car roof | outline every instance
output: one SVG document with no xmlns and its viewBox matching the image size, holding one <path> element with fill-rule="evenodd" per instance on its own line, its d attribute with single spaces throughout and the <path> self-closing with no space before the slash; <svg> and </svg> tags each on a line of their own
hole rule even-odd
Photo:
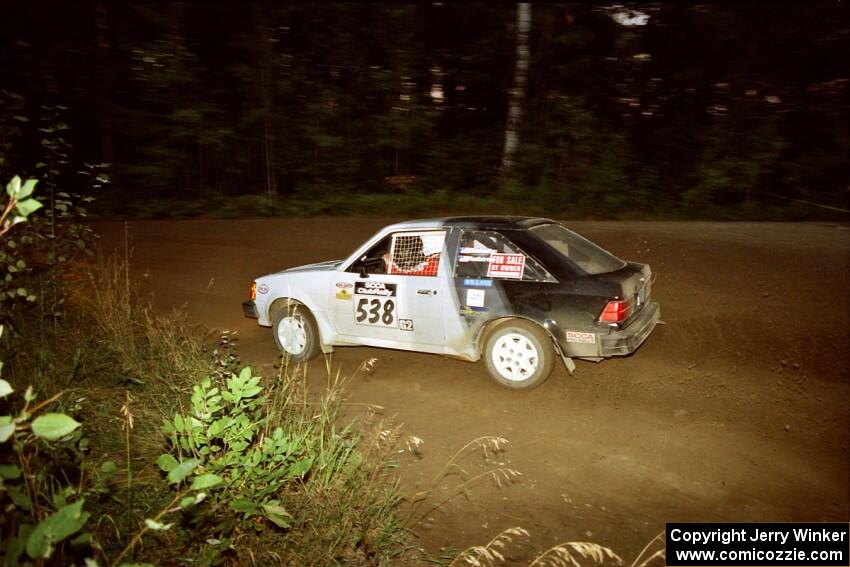
<svg viewBox="0 0 850 567">
<path fill-rule="evenodd" d="M 453 227 L 475 229 L 522 230 L 539 225 L 557 222 L 547 218 L 501 215 L 492 216 L 459 216 L 411 220 L 405 221 L 388 226 L 385 230 L 410 229 L 420 229 L 444 227 Z"/>
</svg>

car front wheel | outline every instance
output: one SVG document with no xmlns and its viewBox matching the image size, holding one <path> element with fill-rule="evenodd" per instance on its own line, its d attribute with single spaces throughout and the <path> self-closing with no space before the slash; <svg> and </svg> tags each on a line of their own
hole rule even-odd
<svg viewBox="0 0 850 567">
<path fill-rule="evenodd" d="M 319 351 L 319 337 L 316 323 L 308 309 L 299 303 L 291 302 L 282 302 L 272 313 L 273 333 L 276 344 L 283 355 L 293 362 L 304 362 L 314 358 Z"/>
<path fill-rule="evenodd" d="M 502 324 L 486 339 L 484 356 L 486 366 L 491 376 L 502 385 L 515 389 L 529 389 L 540 385 L 550 376 L 553 367 L 555 352 L 550 338 L 545 331 L 537 325 L 520 320 Z"/>
</svg>

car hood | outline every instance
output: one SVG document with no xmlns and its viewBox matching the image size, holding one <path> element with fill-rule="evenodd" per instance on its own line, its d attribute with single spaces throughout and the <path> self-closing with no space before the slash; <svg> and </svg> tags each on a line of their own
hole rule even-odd
<svg viewBox="0 0 850 567">
<path fill-rule="evenodd" d="M 330 261 L 326 261 L 290 268 L 283 270 L 278 273 L 293 273 L 302 272 L 325 271 L 335 270 L 344 260 L 332 260 Z"/>
</svg>

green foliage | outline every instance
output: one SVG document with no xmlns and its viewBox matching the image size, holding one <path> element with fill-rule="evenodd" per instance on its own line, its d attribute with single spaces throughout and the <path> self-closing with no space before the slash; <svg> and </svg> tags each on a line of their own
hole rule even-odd
<svg viewBox="0 0 850 567">
<path fill-rule="evenodd" d="M 219 565 L 233 548 L 236 536 L 265 560 L 281 556 L 289 564 L 363 563 L 369 557 L 398 554 L 401 529 L 394 515 L 399 496 L 386 472 L 392 448 L 383 432 L 363 439 L 348 428 L 337 429 L 338 385 L 330 383 L 326 397 L 308 401 L 303 377 L 284 372 L 270 385 L 244 367 L 240 372 L 230 336 L 223 338 L 211 354 L 200 333 L 186 321 L 185 314 L 154 315 L 147 304 L 137 300 L 127 267 L 115 259 L 95 265 L 85 280 L 91 292 L 66 305 L 68 316 L 57 322 L 50 313 L 15 318 L 14 352 L 38 352 L 37 356 L 14 356 L 0 385 L 0 499 L 5 564 L 75 563 L 121 565 L 144 565 L 133 561 L 183 554 L 201 565 Z M 171 451 L 164 454 L 157 426 L 163 415 L 171 415 L 165 426 Z M 16 383 L 32 382 L 50 398 L 40 402 L 31 386 L 19 398 Z M 186 410 L 174 413 L 183 390 L 196 381 Z M 168 547 L 139 546 L 143 539 L 167 538 Z M 79 392 L 71 402 L 62 397 L 61 387 L 72 385 Z M 28 198 L 24 183 L 12 193 Z"/>
<path fill-rule="evenodd" d="M 137 200 L 128 213 L 151 216 L 218 214 L 215 199 L 252 196 L 266 200 L 266 207 L 230 206 L 225 215 L 273 214 L 282 209 L 310 215 L 318 208 L 347 212 L 345 198 L 395 193 L 397 177 L 411 177 L 417 192 L 448 191 L 457 199 L 501 195 L 498 169 L 515 66 L 515 5 L 342 3 L 325 6 L 289 3 L 217 4 L 193 1 L 156 11 L 136 4 L 103 15 L 79 3 L 67 3 L 55 25 L 93 33 L 40 32 L 45 23 L 36 11 L 20 9 L 9 17 L 18 31 L 0 36 L 3 76 L 28 97 L 0 90 L 0 176 L 21 170 L 69 190 L 83 183 L 61 172 L 75 160 L 71 140 L 99 150 L 104 161 L 120 156 L 113 171 L 118 182 L 98 204 L 110 217 L 127 215 L 128 194 Z M 714 214 L 718 206 L 751 215 L 753 198 L 774 199 L 769 193 L 846 208 L 848 136 L 846 130 L 848 83 L 839 53 L 847 52 L 840 7 L 818 10 L 803 2 L 769 15 L 752 3 L 635 6 L 649 15 L 645 26 L 622 27 L 611 18 L 617 9 L 578 4 L 533 6 L 531 54 L 515 175 L 523 186 L 522 206 L 586 216 L 601 207 L 604 214 Z M 74 111 L 38 106 L 45 100 L 73 101 Z M 182 200 L 178 207 L 150 206 L 150 199 Z"/>
<path fill-rule="evenodd" d="M 30 279 L 37 281 L 42 292 L 39 296 L 40 308 L 51 316 L 53 322 L 64 314 L 67 297 L 80 289 L 80 282 L 73 277 L 74 265 L 80 258 L 93 255 L 93 246 L 96 236 L 91 228 L 85 221 L 88 215 L 87 206 L 94 198 L 92 194 L 105 186 L 108 182 L 104 164 L 83 164 L 81 170 L 75 167 L 72 144 L 70 140 L 71 130 L 67 120 L 68 107 L 58 106 L 42 106 L 39 121 L 41 136 L 42 159 L 34 168 L 42 178 L 50 199 L 46 212 L 27 228 L 37 253 L 39 269 L 29 275 Z M 86 193 L 62 191 L 59 187 L 72 186 L 72 177 L 87 180 L 83 186 Z"/>
<path fill-rule="evenodd" d="M 215 488 L 226 489 L 209 495 L 204 512 L 216 518 L 221 528 L 228 530 L 234 527 L 227 519 L 230 510 L 239 513 L 245 521 L 261 515 L 279 527 L 288 527 L 288 515 L 275 497 L 287 484 L 308 474 L 313 464 L 311 445 L 315 440 L 294 436 L 280 427 L 275 427 L 268 436 L 264 433 L 269 429 L 266 398 L 259 377 L 253 376 L 249 366 L 239 372 L 226 375 L 223 380 L 207 377 L 194 387 L 191 399 L 192 412 L 187 415 L 179 413 L 163 423 L 163 431 L 168 437 L 174 454 L 162 454 L 156 461 L 172 485 L 190 481 L 191 490 Z"/>
<path fill-rule="evenodd" d="M 12 534 L 5 543 L 4 565 L 18 565 L 25 550 L 27 558 L 38 561 L 51 558 L 57 546 L 82 529 L 91 515 L 83 510 L 85 500 L 81 491 L 66 481 L 67 477 L 54 476 L 54 458 L 62 446 L 78 453 L 81 437 L 78 430 L 81 424 L 65 413 L 51 412 L 39 413 L 54 400 L 33 405 L 37 398 L 31 386 L 23 394 L 24 406 L 15 414 L 0 415 L 0 501 L 4 511 L 4 532 Z M 13 226 L 24 221 L 43 205 L 31 196 L 37 181 L 29 180 L 23 184 L 16 175 L 7 186 L 8 203 L 0 219 L 0 235 L 5 236 Z M 15 393 L 12 385 L 0 377 L 0 401 Z M 19 259 L 14 265 L 7 264 L 7 277 L 24 267 Z M 17 295 L 25 298 L 29 295 L 23 288 L 17 288 Z M 7 278 L 7 283 L 15 285 L 14 278 Z M 90 534 L 84 534 L 83 540 L 90 540 Z M 2 255 L 0 259 L 8 263 L 7 256 Z M 4 328 L 0 324 L 0 337 Z"/>
<path fill-rule="evenodd" d="M 90 514 L 81 510 L 85 500 L 81 498 L 74 503 L 63 506 L 37 524 L 28 537 L 26 545 L 26 551 L 30 558 L 37 559 L 45 559 L 50 557 L 56 544 L 66 539 L 83 528 L 89 518 Z"/>
<path fill-rule="evenodd" d="M 40 106 L 40 114 L 33 120 L 18 116 L 29 132 L 38 133 L 37 161 L 31 170 L 35 178 L 24 183 L 14 186 L 15 180 L 6 187 L 11 199 L 15 191 L 19 211 L 28 214 L 44 206 L 43 212 L 0 246 L 0 267 L 6 267 L 3 281 L 0 285 L 0 308 L 3 320 L 8 322 L 14 312 L 37 307 L 40 313 L 48 313 L 51 324 L 64 314 L 67 296 L 80 290 L 81 282 L 75 273 L 80 259 L 93 253 L 94 231 L 84 222 L 94 193 L 109 183 L 104 164 L 81 163 L 73 154 L 72 135 L 67 106 Z M 0 137 L 11 140 L 24 138 L 20 128 L 3 127 L 8 121 L 8 109 L 0 112 Z M 20 214 L 6 218 L 2 230 L 6 230 L 20 219 Z M 38 181 L 42 199 L 36 201 L 28 197 Z"/>
<path fill-rule="evenodd" d="M 5 268 L 5 274 L 0 287 L 0 308 L 5 312 L 10 304 L 19 300 L 35 301 L 36 297 L 27 288 L 22 286 L 20 280 L 16 275 L 28 269 L 28 264 L 21 254 L 21 247 L 32 242 L 31 237 L 25 235 L 18 240 L 7 234 L 13 226 L 23 222 L 33 213 L 42 207 L 42 203 L 31 196 L 38 181 L 31 178 L 22 184 L 20 177 L 16 176 L 6 185 L 6 191 L 8 198 L 7 204 L 0 217 L 0 235 L 5 236 L 0 246 L 0 269 Z"/>
<path fill-rule="evenodd" d="M 82 529 L 88 521 L 90 514 L 82 510 L 85 500 L 81 491 L 54 475 L 52 461 L 62 448 L 78 452 L 81 438 L 78 431 L 81 424 L 66 414 L 51 412 L 38 414 L 51 401 L 33 406 L 36 399 L 31 387 L 24 394 L 24 407 L 16 414 L 0 415 L 0 503 L 4 510 L 4 525 L 13 534 L 5 544 L 4 565 L 18 565 L 25 550 L 28 559 L 38 560 L 51 558 L 58 545 Z M 7 381 L 0 379 L 0 400 L 9 397 L 15 391 Z"/>
<path fill-rule="evenodd" d="M 31 426 L 33 434 L 43 439 L 50 441 L 58 440 L 70 434 L 81 425 L 72 418 L 64 414 L 58 413 L 47 413 L 34 419 Z"/>
<path fill-rule="evenodd" d="M 752 198 L 753 188 L 758 187 L 764 179 L 769 179 L 779 165 L 779 159 L 787 145 L 778 133 L 776 120 L 766 120 L 740 125 L 730 122 L 719 122 L 707 127 L 701 136 L 702 152 L 694 173 L 694 185 L 682 193 L 684 204 L 694 210 L 714 206 L 722 206 L 734 203 L 741 204 Z"/>
</svg>

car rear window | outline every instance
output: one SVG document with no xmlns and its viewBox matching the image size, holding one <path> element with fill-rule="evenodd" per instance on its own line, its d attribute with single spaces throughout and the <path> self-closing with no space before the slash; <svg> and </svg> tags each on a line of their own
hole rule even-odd
<svg viewBox="0 0 850 567">
<path fill-rule="evenodd" d="M 557 281 L 532 257 L 525 253 L 503 235 L 495 231 L 479 230 L 464 230 L 460 238 L 455 270 L 455 277 L 476 278 L 503 278 L 537 282 L 553 282 Z"/>
<path fill-rule="evenodd" d="M 612 272 L 627 266 L 625 262 L 611 253 L 590 241 L 558 224 L 546 224 L 533 227 L 529 229 L 531 233 L 568 258 L 580 268 L 588 274 L 593 275 Z"/>
</svg>

